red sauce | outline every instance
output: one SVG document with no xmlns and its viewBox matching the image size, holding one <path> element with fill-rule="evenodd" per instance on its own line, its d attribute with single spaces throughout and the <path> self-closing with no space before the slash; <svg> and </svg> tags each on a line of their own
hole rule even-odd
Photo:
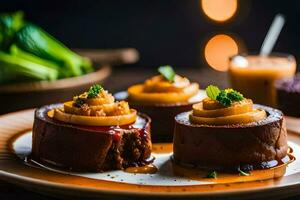
<svg viewBox="0 0 300 200">
<path fill-rule="evenodd" d="M 149 134 L 146 129 L 147 122 L 146 119 L 142 118 L 143 117 L 138 116 L 136 121 L 134 122 L 136 123 L 126 125 L 118 126 L 90 126 L 78 125 L 72 124 L 72 126 L 80 128 L 94 131 L 99 132 L 108 132 L 113 136 L 113 140 L 115 141 L 119 141 L 121 138 L 121 132 L 125 130 L 135 130 L 139 132 L 140 137 L 145 138 L 147 138 Z M 52 120 L 56 121 L 55 119 L 51 118 Z M 63 123 L 65 122 L 61 122 L 59 123 Z"/>
<path fill-rule="evenodd" d="M 115 131 L 113 135 L 113 140 L 116 141 L 120 141 L 121 137 L 121 133 L 117 131 Z"/>
</svg>

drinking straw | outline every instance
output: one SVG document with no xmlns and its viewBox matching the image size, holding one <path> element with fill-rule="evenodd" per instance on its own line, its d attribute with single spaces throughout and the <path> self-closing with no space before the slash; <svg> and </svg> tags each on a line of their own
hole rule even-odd
<svg viewBox="0 0 300 200">
<path fill-rule="evenodd" d="M 275 44 L 282 29 L 284 25 L 285 21 L 285 19 L 283 15 L 281 14 L 277 14 L 274 19 L 269 29 L 261 47 L 260 51 L 260 55 L 266 56 L 270 54 Z"/>
</svg>

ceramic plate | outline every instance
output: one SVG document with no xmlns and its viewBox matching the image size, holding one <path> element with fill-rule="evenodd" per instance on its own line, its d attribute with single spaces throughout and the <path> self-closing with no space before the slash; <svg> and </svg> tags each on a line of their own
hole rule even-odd
<svg viewBox="0 0 300 200">
<path fill-rule="evenodd" d="M 33 191 L 58 197 L 86 198 L 125 199 L 134 197 L 142 199 L 165 198 L 198 198 L 204 198 L 214 199 L 227 197 L 231 199 L 248 198 L 285 197 L 300 193 L 300 160 L 297 159 L 288 165 L 285 175 L 281 178 L 263 180 L 283 172 L 284 168 L 280 167 L 269 170 L 261 170 L 252 172 L 250 176 L 243 176 L 236 174 L 219 174 L 218 179 L 213 179 L 205 178 L 205 172 L 198 171 L 197 173 L 185 173 L 185 170 L 173 164 L 171 160 L 172 152 L 172 144 L 154 144 L 153 149 L 153 156 L 156 158 L 154 164 L 158 168 L 158 172 L 154 174 L 142 174 L 126 173 L 122 171 L 113 171 L 101 173 L 79 173 L 61 170 L 23 161 L 31 151 L 31 129 L 33 121 L 33 110 L 27 110 L 0 116 L 0 178 L 6 181 L 20 186 Z M 287 121 L 289 129 L 289 145 L 293 150 L 293 156 L 300 159 L 300 135 L 296 132 L 300 132 L 300 120 L 296 118 L 288 118 Z"/>
</svg>

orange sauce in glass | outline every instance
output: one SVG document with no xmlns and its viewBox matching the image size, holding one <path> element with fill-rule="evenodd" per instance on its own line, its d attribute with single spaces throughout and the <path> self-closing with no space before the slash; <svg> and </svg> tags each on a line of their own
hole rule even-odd
<svg viewBox="0 0 300 200">
<path fill-rule="evenodd" d="M 251 55 L 245 56 L 239 56 L 239 60 L 237 56 L 232 57 L 230 61 L 229 78 L 231 83 L 231 87 L 238 91 L 242 93 L 245 97 L 250 98 L 255 102 L 261 104 L 272 106 L 276 106 L 276 90 L 274 86 L 274 82 L 278 79 L 287 77 L 291 77 L 295 74 L 296 70 L 296 62 L 294 56 L 275 54 L 268 56 Z"/>
</svg>

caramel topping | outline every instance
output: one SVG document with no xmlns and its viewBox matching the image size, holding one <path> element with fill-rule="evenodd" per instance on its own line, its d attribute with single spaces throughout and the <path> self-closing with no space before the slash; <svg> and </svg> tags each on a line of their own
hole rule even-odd
<svg viewBox="0 0 300 200">
<path fill-rule="evenodd" d="M 65 102 L 64 105 L 64 112 L 71 114 L 77 115 L 90 116 L 112 116 L 125 115 L 130 113 L 130 110 L 128 102 L 123 101 L 117 102 L 115 102 L 114 98 L 111 94 L 104 90 L 101 90 L 95 97 L 91 98 L 88 97 L 88 93 L 86 92 L 78 96 L 74 97 L 73 101 Z"/>
<path fill-rule="evenodd" d="M 179 76 L 180 75 L 175 75 L 173 83 L 165 79 L 163 76 L 159 75 L 146 80 L 144 83 L 144 92 L 153 93 L 161 93 L 178 92 L 182 92 L 184 88 L 188 87 L 190 85 L 190 81 L 187 78 Z"/>
<path fill-rule="evenodd" d="M 190 119 L 193 123 L 200 124 L 218 125 L 241 124 L 256 122 L 265 119 L 267 116 L 264 110 L 257 109 L 253 109 L 253 104 L 252 100 L 248 99 L 244 99 L 244 100 L 232 103 L 230 107 L 225 107 L 219 104 L 217 101 L 208 98 L 197 104 L 193 105 L 193 110 L 190 115 Z"/>
<path fill-rule="evenodd" d="M 128 92 L 130 101 L 141 103 L 154 104 L 165 104 L 184 103 L 188 102 L 189 99 L 194 96 L 199 92 L 199 85 L 196 83 L 192 83 L 186 78 L 175 74 L 174 80 L 170 81 L 166 79 L 161 75 L 158 75 L 146 80 L 144 84 L 140 84 L 134 85 L 128 88 Z"/>
<path fill-rule="evenodd" d="M 89 91 L 74 97 L 72 101 L 64 102 L 63 108 L 54 110 L 54 118 L 58 120 L 74 124 L 98 126 L 123 125 L 133 123 L 136 119 L 137 113 L 134 109 L 130 109 L 128 102 L 122 101 L 116 103 L 114 97 L 100 86 L 98 85 L 93 85 L 89 90 Z"/>
</svg>

